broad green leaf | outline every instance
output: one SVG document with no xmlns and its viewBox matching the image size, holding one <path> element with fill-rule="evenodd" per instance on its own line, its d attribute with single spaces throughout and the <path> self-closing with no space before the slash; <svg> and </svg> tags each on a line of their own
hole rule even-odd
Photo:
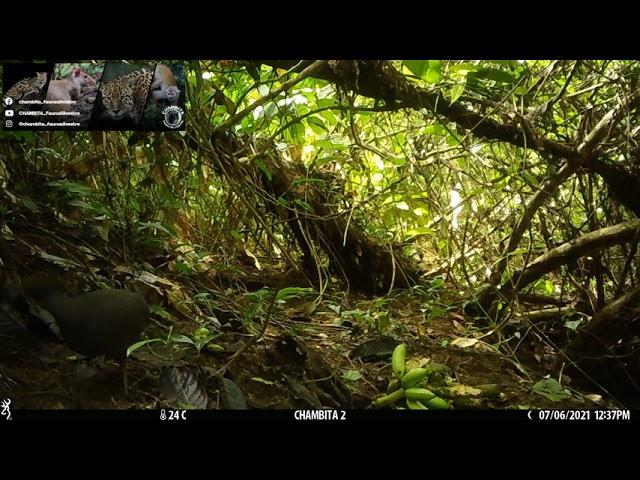
<svg viewBox="0 0 640 480">
<path fill-rule="evenodd" d="M 434 125 L 429 125 L 424 128 L 423 131 L 424 134 L 430 134 L 442 136 L 448 135 L 448 131 L 443 125 L 439 124 L 432 124 Z"/>
<path fill-rule="evenodd" d="M 23 197 L 21 203 L 32 212 L 38 212 L 39 210 L 38 205 L 32 200 L 28 197 Z"/>
<path fill-rule="evenodd" d="M 195 346 L 195 342 L 192 339 L 185 335 L 181 334 L 173 334 L 169 336 L 169 341 L 173 342 L 182 343 L 187 343 L 191 344 Z"/>
<path fill-rule="evenodd" d="M 447 136 L 447 144 L 450 146 L 456 146 L 460 145 L 461 140 L 460 137 L 453 132 L 449 132 Z"/>
<path fill-rule="evenodd" d="M 495 81 L 499 83 L 512 84 L 516 81 L 515 80 L 512 74 L 508 72 L 499 69 L 493 68 L 485 68 L 469 74 L 469 76 L 474 75 L 479 78 L 482 78 Z"/>
<path fill-rule="evenodd" d="M 446 308 L 444 308 L 438 305 L 435 305 L 431 307 L 430 311 L 426 317 L 426 321 L 428 322 L 432 320 L 440 317 L 447 311 Z"/>
<path fill-rule="evenodd" d="M 571 397 L 570 393 L 567 392 L 557 380 L 551 378 L 547 378 L 542 380 L 535 384 L 532 390 L 533 392 L 543 396 L 552 401 L 557 402 Z"/>
<path fill-rule="evenodd" d="M 297 199 L 293 202 L 297 205 L 306 211 L 312 211 L 312 207 L 311 206 L 308 202 L 298 199 Z"/>
<path fill-rule="evenodd" d="M 434 84 L 439 82 L 441 78 L 441 62 L 439 61 L 429 60 L 429 69 L 424 77 L 427 82 Z"/>
<path fill-rule="evenodd" d="M 254 161 L 259 168 L 264 174 L 271 183 L 272 180 L 272 174 L 269 169 L 264 162 L 260 159 L 256 157 Z"/>
<path fill-rule="evenodd" d="M 427 73 L 430 68 L 429 61 L 425 60 L 403 60 L 403 65 L 407 67 L 413 74 L 421 78 Z"/>
<path fill-rule="evenodd" d="M 460 76 L 466 76 L 470 72 L 475 72 L 480 68 L 472 63 L 465 62 L 459 64 L 453 65 L 449 65 L 450 72 L 454 72 Z"/>
<path fill-rule="evenodd" d="M 351 381 L 355 381 L 359 380 L 364 377 L 363 376 L 359 371 L 353 370 L 346 370 L 342 372 L 342 377 L 346 379 Z"/>
<path fill-rule="evenodd" d="M 566 328 L 567 328 L 573 331 L 576 331 L 579 326 L 582 322 L 582 319 L 579 319 L 575 320 L 567 320 L 565 323 Z"/>
<path fill-rule="evenodd" d="M 464 92 L 465 88 L 465 84 L 457 84 L 452 87 L 450 95 L 451 97 L 450 103 L 453 103 L 457 101 Z"/>
<path fill-rule="evenodd" d="M 235 410 L 242 409 L 242 410 L 247 409 L 246 401 L 243 393 L 239 386 L 232 381 L 226 378 L 223 378 L 223 388 L 221 393 L 223 393 L 223 398 L 226 408 Z"/>
<path fill-rule="evenodd" d="M 293 287 L 287 287 L 278 291 L 276 298 L 276 301 L 285 301 L 291 298 L 298 298 L 307 295 L 314 294 L 315 290 L 311 288 Z"/>
<path fill-rule="evenodd" d="M 71 193 L 86 196 L 91 195 L 95 191 L 89 187 L 85 185 L 67 180 L 57 180 L 48 183 L 48 185 L 57 189 Z"/>
<path fill-rule="evenodd" d="M 407 60 L 402 62 L 412 73 L 430 83 L 436 83 L 440 81 L 441 75 L 441 61 L 437 60 Z"/>
<path fill-rule="evenodd" d="M 127 357 L 131 355 L 131 353 L 132 353 L 143 346 L 152 343 L 159 342 L 163 342 L 163 340 L 159 338 L 155 338 L 153 339 L 149 339 L 137 342 L 130 346 L 127 350 Z"/>
<path fill-rule="evenodd" d="M 307 121 L 308 125 L 311 130 L 317 135 L 321 135 L 327 132 L 327 128 L 324 125 L 314 121 Z"/>
<path fill-rule="evenodd" d="M 292 143 L 299 144 L 304 143 L 304 138 L 305 130 L 303 125 L 299 123 L 295 123 L 288 128 L 285 132 L 285 136 L 286 135 L 290 136 Z"/>
<path fill-rule="evenodd" d="M 535 176 L 528 172 L 523 172 L 523 174 L 522 174 L 525 180 L 530 184 L 534 186 L 537 186 L 539 182 Z"/>
<path fill-rule="evenodd" d="M 331 110 L 324 110 L 320 112 L 319 111 L 319 115 L 323 117 L 327 122 L 329 126 L 334 126 L 338 124 L 338 120 L 337 118 Z M 336 103 L 334 100 L 334 104 Z"/>
</svg>

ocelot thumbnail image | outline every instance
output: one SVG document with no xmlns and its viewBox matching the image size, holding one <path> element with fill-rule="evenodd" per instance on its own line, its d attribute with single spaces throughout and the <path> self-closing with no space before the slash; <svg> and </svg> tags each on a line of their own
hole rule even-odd
<svg viewBox="0 0 640 480">
<path fill-rule="evenodd" d="M 43 106 L 42 102 L 46 95 L 47 87 L 53 68 L 53 64 L 8 64 L 3 67 L 3 95 L 2 99 L 3 113 L 1 124 L 3 129 L 12 130 L 18 130 L 18 121 L 37 122 L 41 120 L 41 114 Z M 36 112 L 32 115 L 28 113 Z"/>
<path fill-rule="evenodd" d="M 166 62 L 142 64 L 132 64 L 121 62 L 92 62 L 45 64 L 3 64 L 3 110 L 2 129 L 9 130 L 141 130 L 149 131 L 184 130 L 185 90 L 185 73 L 183 64 Z"/>
</svg>

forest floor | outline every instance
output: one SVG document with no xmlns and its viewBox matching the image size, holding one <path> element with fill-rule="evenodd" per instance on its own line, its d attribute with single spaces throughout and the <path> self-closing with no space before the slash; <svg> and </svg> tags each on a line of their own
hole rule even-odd
<svg viewBox="0 0 640 480">
<path fill-rule="evenodd" d="M 529 338 L 502 340 L 509 348 L 498 348 L 501 339 L 492 331 L 478 329 L 457 302 L 443 298 L 454 295 L 443 287 L 437 291 L 404 292 L 373 300 L 353 295 L 325 299 L 311 309 L 313 298 L 297 298 L 275 308 L 263 335 L 232 362 L 223 378 L 219 369 L 251 338 L 244 323 L 238 318 L 219 327 L 200 351 L 184 338 L 203 326 L 194 320 L 154 321 L 145 332 L 145 338 L 156 339 L 133 352 L 128 362 L 129 393 L 124 395 L 121 371 L 113 361 L 81 360 L 63 344 L 38 341 L 16 358 L 1 365 L 10 381 L 10 395 L 18 409 L 153 409 L 163 406 L 205 408 L 291 409 L 296 408 L 371 408 L 372 401 L 385 394 L 393 376 L 390 357 L 394 347 L 400 342 L 407 343 L 408 366 L 440 366 L 442 385 L 460 387 L 459 395 L 449 399 L 455 408 L 508 409 L 549 408 L 593 408 L 616 405 L 594 392 L 580 392 L 566 386 L 554 389 L 554 373 L 544 366 L 546 355 L 541 343 Z M 181 340 L 166 341 L 171 333 L 182 333 Z M 254 329 L 259 336 L 260 324 Z"/>
</svg>

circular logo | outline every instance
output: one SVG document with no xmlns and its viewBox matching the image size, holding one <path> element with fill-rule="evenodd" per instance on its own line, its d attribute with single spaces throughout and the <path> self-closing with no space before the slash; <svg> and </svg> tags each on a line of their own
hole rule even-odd
<svg viewBox="0 0 640 480">
<path fill-rule="evenodd" d="M 13 121 L 11 120 L 6 120 L 5 125 L 8 128 L 12 128 L 13 126 Z"/>
<path fill-rule="evenodd" d="M 11 97 L 7 97 L 4 101 L 7 106 L 9 106 L 13 104 L 13 99 Z"/>
<path fill-rule="evenodd" d="M 165 108 L 162 112 L 163 116 L 163 122 L 165 126 L 172 129 L 176 129 L 180 127 L 184 122 L 184 113 L 183 109 L 177 106 L 170 106 Z"/>
</svg>

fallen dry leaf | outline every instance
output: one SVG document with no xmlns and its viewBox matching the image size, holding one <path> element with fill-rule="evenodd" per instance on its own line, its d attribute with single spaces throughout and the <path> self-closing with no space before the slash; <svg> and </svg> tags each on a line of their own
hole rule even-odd
<svg viewBox="0 0 640 480">
<path fill-rule="evenodd" d="M 473 338 L 459 337 L 452 341 L 451 344 L 457 346 L 461 348 L 466 348 L 474 346 L 478 341 L 478 339 Z"/>
</svg>

